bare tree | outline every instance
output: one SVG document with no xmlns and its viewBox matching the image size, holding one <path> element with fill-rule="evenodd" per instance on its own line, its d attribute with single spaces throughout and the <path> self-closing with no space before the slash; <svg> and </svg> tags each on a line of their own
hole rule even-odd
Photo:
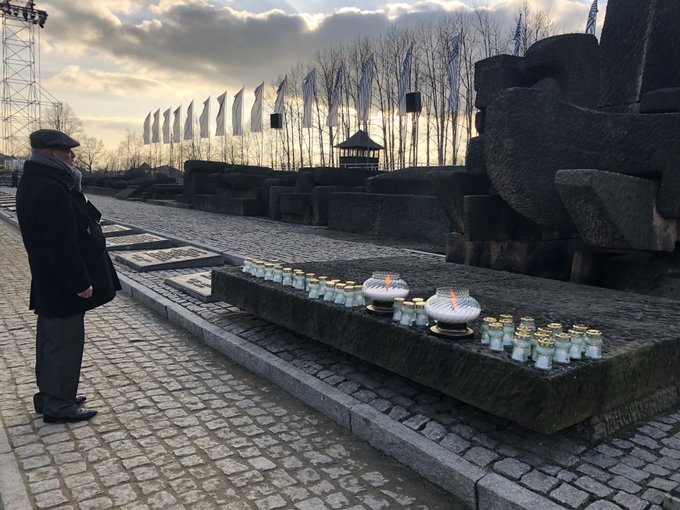
<svg viewBox="0 0 680 510">
<path fill-rule="evenodd" d="M 80 139 L 81 146 L 78 148 L 77 163 L 85 168 L 89 172 L 90 172 L 101 167 L 105 154 L 105 150 L 103 142 L 97 138 L 85 136 Z"/>
<path fill-rule="evenodd" d="M 61 131 L 72 137 L 76 138 L 83 133 L 82 121 L 77 116 L 71 106 L 67 103 L 56 103 L 42 115 L 41 123 L 43 128 L 54 129 Z"/>
</svg>

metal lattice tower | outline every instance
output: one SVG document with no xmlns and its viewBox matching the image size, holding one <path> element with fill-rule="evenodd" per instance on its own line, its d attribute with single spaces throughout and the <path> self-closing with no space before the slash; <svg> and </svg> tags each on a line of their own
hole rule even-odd
<svg viewBox="0 0 680 510">
<path fill-rule="evenodd" d="M 2 93 L 2 141 L 4 154 L 17 157 L 26 156 L 29 151 L 28 135 L 39 126 L 40 114 L 40 95 L 39 66 L 37 71 L 36 66 L 38 50 L 35 36 L 37 27 L 43 28 L 47 17 L 46 11 L 36 10 L 33 1 L 18 5 L 5 0 L 0 3 L 0 15 L 2 19 L 2 60 L 3 70 Z"/>
</svg>

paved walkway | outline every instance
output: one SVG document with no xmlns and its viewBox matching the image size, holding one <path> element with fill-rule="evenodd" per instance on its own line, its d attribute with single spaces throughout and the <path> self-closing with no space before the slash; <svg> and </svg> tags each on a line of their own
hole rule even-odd
<svg viewBox="0 0 680 510">
<path fill-rule="evenodd" d="M 573 429 L 547 436 L 534 433 L 346 355 L 251 316 L 226 303 L 205 304 L 164 284 L 164 278 L 197 271 L 190 270 L 138 273 L 118 265 L 133 295 L 254 371 L 265 375 L 371 442 L 465 498 L 469 505 L 485 510 L 489 508 L 528 508 L 535 509 L 562 508 L 597 510 L 660 510 L 664 494 L 680 484 L 680 409 L 675 408 L 625 429 L 604 441 L 589 443 Z M 299 261 L 404 255 L 397 246 L 379 245 L 365 238 L 254 218 L 245 218 L 124 201 L 98 196 L 94 200 L 107 218 L 205 245 L 230 254 Z M 373 410 L 369 421 L 354 420 L 368 416 L 367 409 Z M 285 381 L 275 379 L 285 372 Z M 314 393 L 313 398 L 305 394 L 308 389 Z"/>
<path fill-rule="evenodd" d="M 88 405 L 101 412 L 89 423 L 48 425 L 32 410 L 35 316 L 26 309 L 29 271 L 18 231 L 0 220 L 0 382 L 3 396 L 0 413 L 9 448 L 0 441 L 0 489 L 7 508 L 153 509 L 249 509 L 295 508 L 300 509 L 463 508 L 448 494 L 361 441 L 324 416 L 300 403 L 283 391 L 197 342 L 192 336 L 123 294 L 112 303 L 87 314 L 86 324 L 87 340 L 80 391 L 88 395 Z M 18 480 L 25 485 L 25 494 L 15 485 Z"/>
</svg>

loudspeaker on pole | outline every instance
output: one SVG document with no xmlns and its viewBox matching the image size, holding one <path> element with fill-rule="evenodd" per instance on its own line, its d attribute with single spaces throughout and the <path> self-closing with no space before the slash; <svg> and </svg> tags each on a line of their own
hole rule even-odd
<svg viewBox="0 0 680 510">
<path fill-rule="evenodd" d="M 412 92 L 406 94 L 405 98 L 406 102 L 406 113 L 420 113 L 422 108 L 421 103 L 421 92 Z"/>
<path fill-rule="evenodd" d="M 278 113 L 274 113 L 270 115 L 270 127 L 273 129 L 281 129 L 283 126 L 283 118 L 282 114 Z"/>
</svg>

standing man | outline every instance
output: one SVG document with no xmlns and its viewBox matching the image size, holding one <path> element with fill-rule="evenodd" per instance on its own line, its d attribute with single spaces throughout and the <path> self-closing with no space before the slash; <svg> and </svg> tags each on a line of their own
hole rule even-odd
<svg viewBox="0 0 680 510">
<path fill-rule="evenodd" d="M 80 408 L 86 397 L 77 395 L 84 344 L 84 313 L 112 300 L 121 287 L 113 266 L 106 250 L 105 239 L 99 224 L 101 215 L 82 193 L 80 186 L 80 172 L 73 167 L 75 155 L 72 149 L 80 144 L 62 132 L 48 129 L 41 129 L 30 134 L 31 158 L 25 162 L 23 176 L 19 184 L 16 197 L 17 214 L 24 245 L 27 253 L 32 277 L 29 308 L 37 313 L 36 356 L 35 372 L 38 391 L 34 397 L 35 412 L 42 413 L 45 423 L 87 421 L 96 414 L 96 410 L 85 410 Z"/>
</svg>

